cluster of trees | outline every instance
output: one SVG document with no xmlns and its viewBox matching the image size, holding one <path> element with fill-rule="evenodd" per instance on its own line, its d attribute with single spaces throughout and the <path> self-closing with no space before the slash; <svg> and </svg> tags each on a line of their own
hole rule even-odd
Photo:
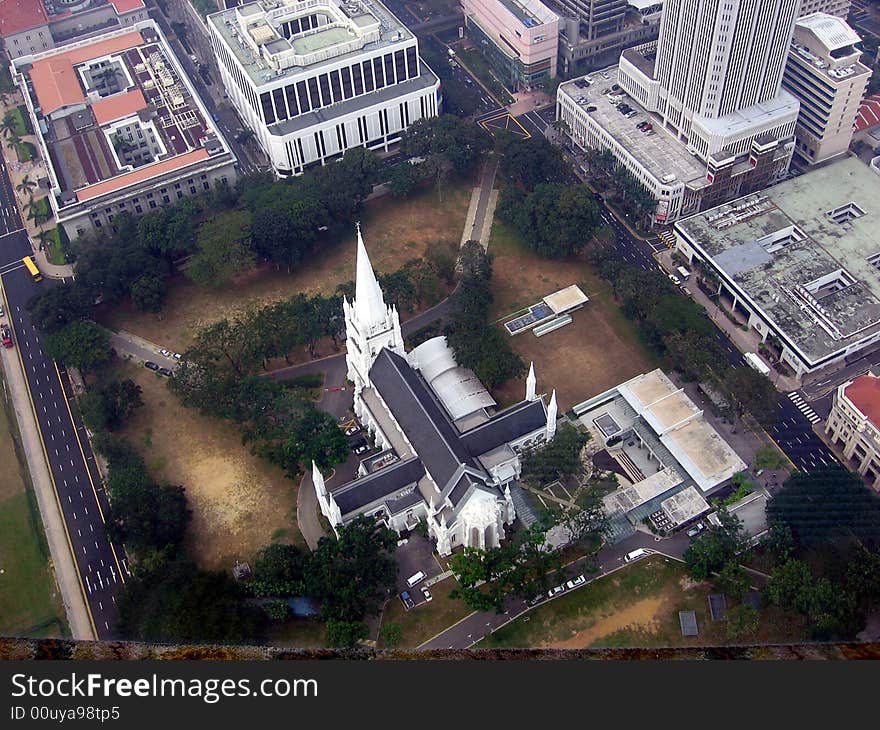
<svg viewBox="0 0 880 730">
<path fill-rule="evenodd" d="M 457 363 L 463 367 L 472 369 L 480 380 L 490 389 L 512 378 L 521 376 L 525 371 L 525 365 L 520 356 L 512 349 L 506 336 L 490 322 L 489 315 L 492 299 L 489 283 L 492 275 L 491 262 L 480 244 L 475 241 L 468 241 L 462 249 L 459 262 L 460 281 L 457 288 L 450 298 L 451 310 L 446 330 L 447 342 L 454 352 Z"/>
<path fill-rule="evenodd" d="M 739 558 L 749 547 L 749 539 L 743 530 L 741 521 L 722 508 L 718 510 L 719 525 L 713 525 L 690 544 L 684 555 L 685 563 L 690 576 L 697 581 L 712 580 L 718 589 L 738 599 L 748 590 L 750 582 L 746 573 L 739 563 Z"/>
<path fill-rule="evenodd" d="M 372 519 L 361 516 L 347 526 L 339 528 L 339 538 L 322 538 L 314 552 L 304 551 L 292 545 L 272 544 L 263 549 L 256 560 L 248 589 L 254 597 L 277 599 L 265 604 L 275 620 L 287 619 L 287 612 L 277 606 L 277 602 L 296 596 L 307 596 L 321 603 L 321 619 L 326 622 L 328 644 L 335 646 L 350 646 L 367 636 L 367 626 L 362 622 L 365 616 L 378 614 L 385 596 L 395 587 L 396 566 L 393 556 L 398 535 L 386 528 L 377 525 Z"/>
<path fill-rule="evenodd" d="M 628 216 L 638 220 L 652 215 L 656 209 L 657 201 L 649 190 L 628 170 L 617 162 L 610 150 L 587 149 L 584 154 L 584 163 L 592 180 L 601 188 L 610 191 L 608 198 Z"/>
<path fill-rule="evenodd" d="M 348 454 L 348 443 L 332 416 L 316 408 L 313 403 L 301 397 L 297 389 L 286 387 L 284 382 L 258 377 L 256 371 L 269 358 L 289 351 L 292 337 L 304 336 L 272 319 L 288 305 L 298 307 L 309 300 L 299 294 L 292 302 L 269 306 L 252 316 L 234 321 L 222 320 L 200 331 L 193 346 L 185 354 L 170 386 L 185 406 L 197 408 L 204 414 L 231 420 L 241 428 L 244 440 L 252 444 L 253 452 L 284 468 L 291 476 L 299 474 L 313 460 L 325 469 L 345 460 Z M 301 323 L 304 328 L 313 328 L 316 318 L 308 319 L 309 310 L 303 310 L 308 318 Z"/>
<path fill-rule="evenodd" d="M 559 150 L 544 139 L 514 140 L 504 138 L 499 144 L 500 170 L 510 184 L 504 189 L 498 209 L 498 216 L 518 231 L 530 248 L 540 255 L 548 258 L 561 259 L 579 253 L 585 246 L 601 223 L 599 208 L 586 187 L 571 184 L 572 175 Z"/>
<path fill-rule="evenodd" d="M 551 584 L 551 573 L 557 571 L 556 584 L 564 580 L 561 570 L 562 557 L 559 551 L 551 550 L 546 542 L 545 529 L 540 523 L 535 523 L 530 527 L 516 534 L 502 546 L 490 549 L 466 548 L 461 552 L 454 554 L 450 560 L 450 568 L 458 577 L 458 586 L 449 594 L 454 598 L 460 598 L 474 610 L 494 610 L 500 613 L 504 610 L 505 600 L 512 595 L 530 599 L 548 590 Z"/>
<path fill-rule="evenodd" d="M 732 405 L 739 414 L 750 412 L 762 425 L 772 421 L 777 394 L 771 380 L 751 368 L 731 368 L 717 337 L 717 330 L 702 307 L 689 298 L 683 297 L 666 277 L 654 270 L 646 271 L 623 262 L 609 246 L 595 246 L 588 255 L 600 275 L 611 283 L 624 315 L 638 322 L 640 336 L 646 345 L 688 380 L 712 378 L 728 396 Z"/>
<path fill-rule="evenodd" d="M 139 408 L 143 406 L 142 389 L 130 379 L 120 380 L 113 379 L 100 384 L 80 396 L 77 401 L 85 424 L 92 433 L 107 431 L 114 431 L 123 426 L 130 416 Z"/>
<path fill-rule="evenodd" d="M 542 486 L 557 480 L 579 475 L 583 472 L 583 464 L 581 458 L 581 450 L 590 439 L 590 435 L 567 422 L 562 422 L 559 427 L 552 441 L 528 451 L 521 458 L 521 476 L 523 480 L 536 486 Z"/>
</svg>

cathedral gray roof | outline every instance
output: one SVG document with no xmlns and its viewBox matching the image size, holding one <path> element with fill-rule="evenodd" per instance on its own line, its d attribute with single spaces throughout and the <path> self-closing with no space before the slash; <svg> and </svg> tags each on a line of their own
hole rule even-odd
<svg viewBox="0 0 880 730">
<path fill-rule="evenodd" d="M 484 472 L 458 438 L 459 434 L 424 380 L 409 364 L 406 359 L 384 347 L 377 356 L 369 373 L 370 380 L 394 416 L 428 473 L 442 491 L 461 465 L 467 466 L 480 473 Z"/>
<path fill-rule="evenodd" d="M 331 492 L 343 516 L 372 504 L 380 502 L 408 486 L 417 482 L 425 474 L 423 464 L 416 458 L 396 462 L 378 471 L 347 483 L 338 490 Z"/>
<path fill-rule="evenodd" d="M 542 398 L 521 402 L 495 415 L 488 421 L 463 433 L 460 438 L 471 455 L 478 456 L 546 426 L 547 414 Z"/>
</svg>

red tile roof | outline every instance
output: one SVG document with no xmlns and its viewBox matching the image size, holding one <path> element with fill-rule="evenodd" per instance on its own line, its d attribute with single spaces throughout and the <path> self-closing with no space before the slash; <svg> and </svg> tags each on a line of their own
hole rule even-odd
<svg viewBox="0 0 880 730">
<path fill-rule="evenodd" d="M 856 379 L 844 389 L 847 397 L 854 405 L 876 428 L 880 429 L 880 378 L 869 375 L 863 375 Z"/>
<path fill-rule="evenodd" d="M 860 106 L 856 119 L 854 131 L 859 132 L 880 123 L 880 93 L 865 98 Z"/>
<path fill-rule="evenodd" d="M 203 149 L 199 149 L 142 167 L 130 172 L 91 185 L 76 192 L 78 201 L 85 201 L 107 193 L 112 192 L 203 160 L 209 158 L 209 153 Z"/>
<path fill-rule="evenodd" d="M 103 125 L 132 115 L 145 108 L 148 104 L 139 88 L 124 93 L 115 94 L 92 104 L 91 108 L 97 123 Z"/>
<path fill-rule="evenodd" d="M 110 4 L 112 4 L 118 15 L 145 7 L 143 0 L 109 0 Z"/>
<path fill-rule="evenodd" d="M 103 41 L 59 53 L 37 60 L 33 65 L 29 73 L 36 95 L 45 116 L 65 106 L 84 102 L 85 98 L 79 78 L 73 67 L 76 64 L 143 44 L 144 40 L 139 32 L 132 32 Z"/>
<path fill-rule="evenodd" d="M 0 36 L 5 37 L 30 29 L 39 27 L 48 23 L 48 16 L 40 0 L 0 0 Z"/>
</svg>

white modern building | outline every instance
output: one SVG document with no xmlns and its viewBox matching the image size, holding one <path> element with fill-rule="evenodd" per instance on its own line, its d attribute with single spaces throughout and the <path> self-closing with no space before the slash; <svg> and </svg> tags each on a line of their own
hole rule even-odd
<svg viewBox="0 0 880 730">
<path fill-rule="evenodd" d="M 880 192 L 880 171 L 849 155 L 764 190 L 676 222 L 675 227 L 676 249 L 701 271 L 712 274 L 707 279 L 716 282 L 720 302 L 742 322 L 755 330 L 772 354 L 799 376 L 861 357 L 880 343 L 880 249 L 877 238 Z"/>
<path fill-rule="evenodd" d="M 472 38 L 478 43 L 509 89 L 516 90 L 527 88 L 556 76 L 559 34 L 559 17 L 538 0 L 461 0 L 466 25 Z"/>
<path fill-rule="evenodd" d="M 71 239 L 105 227 L 114 230 L 114 217 L 124 212 L 136 216 L 235 180 L 235 158 L 171 50 L 154 20 L 141 20 L 132 26 L 14 59 L 12 66 L 31 116 L 42 159 L 47 163 L 48 180 L 39 181 L 49 189 L 48 199 L 55 218 Z"/>
<path fill-rule="evenodd" d="M 813 13 L 820 12 L 831 14 L 846 20 L 851 4 L 851 0 L 801 0 L 799 11 L 801 16 L 805 16 Z"/>
<path fill-rule="evenodd" d="M 661 512 L 668 529 L 673 529 L 710 509 L 705 498 L 729 482 L 733 475 L 746 468 L 745 463 L 705 418 L 702 410 L 660 369 L 637 376 L 574 407 L 573 411 L 582 425 L 592 434 L 591 443 L 604 450 L 614 463 L 621 487 L 603 498 L 603 505 L 610 522 L 609 539 L 618 540 L 631 533 L 642 520 Z"/>
<path fill-rule="evenodd" d="M 258 0 L 208 16 L 208 24 L 224 87 L 243 120 L 252 129 L 279 176 L 299 174 L 309 165 L 326 163 L 354 147 L 387 150 L 413 122 L 439 114 L 441 100 L 439 79 L 419 57 L 417 38 L 378 0 Z"/>
<path fill-rule="evenodd" d="M 861 51 L 857 48 L 860 38 L 845 21 L 836 16 L 823 13 L 815 13 L 798 19 L 796 25 L 783 80 L 783 87 L 800 101 L 800 109 L 796 132 L 796 153 L 809 164 L 815 164 L 847 152 L 862 99 L 871 75 L 871 69 L 860 63 Z"/>
<path fill-rule="evenodd" d="M 353 302 L 344 301 L 348 379 L 354 383 L 354 409 L 362 425 L 372 436 L 381 452 L 361 462 L 355 480 L 329 487 L 314 464 L 312 475 L 321 511 L 335 529 L 361 515 L 370 515 L 400 533 L 412 529 L 424 519 L 441 556 L 459 547 L 496 547 L 505 535 L 505 528 L 517 518 L 511 489 L 521 472 L 520 452 L 552 440 L 557 428 L 557 406 L 555 390 L 546 406 L 543 395 L 537 394 L 534 369 L 530 369 L 523 402 L 498 411 L 495 402 L 471 370 L 458 366 L 444 336 L 429 339 L 408 353 L 404 348 L 398 313 L 394 307 L 386 305 L 358 227 L 356 289 Z"/>
</svg>

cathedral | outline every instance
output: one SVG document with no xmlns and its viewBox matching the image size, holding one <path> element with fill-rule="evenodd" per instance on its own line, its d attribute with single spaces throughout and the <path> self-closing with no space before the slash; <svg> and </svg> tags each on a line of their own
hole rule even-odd
<svg viewBox="0 0 880 730">
<path fill-rule="evenodd" d="M 448 555 L 458 547 L 496 548 L 516 516 L 510 485 L 520 474 L 520 451 L 552 439 L 556 431 L 557 409 L 555 391 L 546 405 L 543 395 L 537 395 L 534 368 L 530 368 L 523 401 L 502 411 L 472 371 L 458 366 L 444 336 L 434 337 L 406 353 L 396 306 L 387 306 L 371 264 L 358 225 L 355 297 L 343 302 L 347 350 L 347 376 L 354 386 L 354 411 L 366 431 L 373 437 L 379 452 L 361 461 L 356 479 L 329 489 L 315 464 L 312 475 L 321 511 L 335 529 L 362 514 L 371 515 L 400 534 L 413 529 L 423 519 L 440 555 Z"/>
</svg>

